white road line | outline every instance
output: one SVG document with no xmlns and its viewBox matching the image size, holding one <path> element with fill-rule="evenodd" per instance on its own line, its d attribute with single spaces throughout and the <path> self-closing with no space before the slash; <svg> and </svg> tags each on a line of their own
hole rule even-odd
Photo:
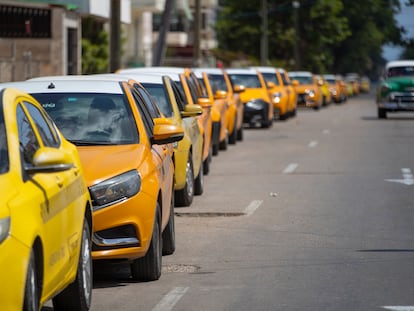
<svg viewBox="0 0 414 311">
<path fill-rule="evenodd" d="M 309 148 L 313 148 L 317 146 L 318 142 L 316 141 L 311 141 L 308 145 Z"/>
<path fill-rule="evenodd" d="M 247 216 L 251 216 L 258 208 L 263 202 L 262 200 L 254 200 L 245 208 L 244 213 Z"/>
<path fill-rule="evenodd" d="M 298 166 L 298 164 L 296 163 L 290 163 L 283 171 L 284 174 L 289 174 L 294 172 Z"/>
<path fill-rule="evenodd" d="M 383 306 L 382 308 L 390 310 L 401 311 L 414 311 L 414 306 Z"/>
<path fill-rule="evenodd" d="M 187 291 L 188 291 L 189 287 L 175 287 L 175 288 L 171 290 L 168 294 L 165 295 L 162 299 L 152 310 L 153 311 L 168 311 L 172 310 L 175 305 Z"/>
<path fill-rule="evenodd" d="M 321 132 L 324 134 L 330 134 L 330 130 L 329 129 L 325 129 Z"/>
</svg>

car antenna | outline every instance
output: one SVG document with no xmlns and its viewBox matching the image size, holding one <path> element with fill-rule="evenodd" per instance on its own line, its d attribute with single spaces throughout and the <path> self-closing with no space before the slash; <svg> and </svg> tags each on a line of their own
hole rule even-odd
<svg viewBox="0 0 414 311">
<path fill-rule="evenodd" d="M 48 89 L 54 89 L 55 87 L 56 86 L 52 83 L 51 82 L 48 86 Z"/>
</svg>

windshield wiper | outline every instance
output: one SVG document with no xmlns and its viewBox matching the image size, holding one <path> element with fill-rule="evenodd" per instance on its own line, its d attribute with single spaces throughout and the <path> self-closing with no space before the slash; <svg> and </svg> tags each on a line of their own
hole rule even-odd
<svg viewBox="0 0 414 311">
<path fill-rule="evenodd" d="M 92 141 L 74 140 L 67 140 L 69 141 L 75 145 L 78 146 L 85 146 L 102 145 L 115 145 L 115 143 L 111 142 L 96 141 Z"/>
</svg>

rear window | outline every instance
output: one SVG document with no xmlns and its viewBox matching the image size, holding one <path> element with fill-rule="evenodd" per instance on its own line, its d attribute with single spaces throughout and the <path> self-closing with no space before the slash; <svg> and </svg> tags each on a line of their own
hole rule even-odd
<svg viewBox="0 0 414 311">
<path fill-rule="evenodd" d="M 76 144 L 98 145 L 103 144 L 113 145 L 120 144 L 130 144 L 137 143 L 139 139 L 137 128 L 131 109 L 127 101 L 123 95 L 117 94 L 81 93 L 37 93 L 39 94 L 30 94 L 37 99 L 48 113 L 64 136 L 69 140 Z"/>
</svg>

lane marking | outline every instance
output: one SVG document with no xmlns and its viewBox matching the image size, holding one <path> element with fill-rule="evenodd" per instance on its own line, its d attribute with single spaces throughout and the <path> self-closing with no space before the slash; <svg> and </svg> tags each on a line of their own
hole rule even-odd
<svg viewBox="0 0 414 311">
<path fill-rule="evenodd" d="M 385 181 L 399 183 L 409 186 L 414 185 L 414 177 L 410 168 L 402 168 L 401 170 L 403 179 L 385 179 Z"/>
<path fill-rule="evenodd" d="M 176 303 L 181 299 L 184 294 L 188 291 L 189 287 L 174 287 L 169 293 L 165 295 L 162 299 L 152 310 L 153 311 L 168 311 L 172 310 Z"/>
<path fill-rule="evenodd" d="M 390 310 L 403 311 L 414 311 L 414 306 L 383 306 L 382 308 Z"/>
<path fill-rule="evenodd" d="M 330 130 L 329 129 L 325 129 L 321 132 L 324 134 L 330 134 Z"/>
<path fill-rule="evenodd" d="M 309 148 L 313 148 L 317 146 L 318 144 L 318 142 L 316 141 L 311 141 L 308 145 Z"/>
<path fill-rule="evenodd" d="M 254 200 L 245 208 L 244 213 L 247 216 L 251 216 L 258 208 L 263 202 L 262 200 Z"/>
<path fill-rule="evenodd" d="M 298 166 L 298 164 L 296 163 L 290 163 L 283 171 L 284 174 L 289 174 L 294 172 Z"/>
</svg>

